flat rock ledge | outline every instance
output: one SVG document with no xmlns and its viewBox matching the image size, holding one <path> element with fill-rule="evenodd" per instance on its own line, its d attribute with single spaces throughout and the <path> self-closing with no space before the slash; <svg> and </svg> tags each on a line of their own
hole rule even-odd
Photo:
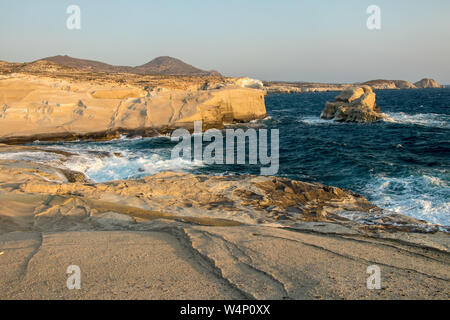
<svg viewBox="0 0 450 320">
<path fill-rule="evenodd" d="M 376 104 L 376 95 L 370 86 L 363 86 L 361 87 L 351 88 L 343 91 L 335 98 L 333 102 L 326 102 L 325 107 L 321 115 L 321 119 L 332 120 L 339 122 L 361 122 L 359 123 L 373 122 L 385 119 L 385 115 L 381 113 L 380 109 Z"/>
</svg>

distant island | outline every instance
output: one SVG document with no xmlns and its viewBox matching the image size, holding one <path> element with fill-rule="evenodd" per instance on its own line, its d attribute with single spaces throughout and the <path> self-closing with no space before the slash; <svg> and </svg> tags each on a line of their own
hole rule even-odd
<svg viewBox="0 0 450 320">
<path fill-rule="evenodd" d="M 271 81 L 264 81 L 264 86 L 269 93 L 292 93 L 315 92 L 335 91 L 339 91 L 363 85 L 369 85 L 375 90 L 386 90 L 409 89 L 438 88 L 444 87 L 440 85 L 433 79 L 425 78 L 417 82 L 413 83 L 403 80 L 386 80 L 382 79 L 372 80 L 361 83 L 325 83 L 303 82 L 293 82 Z"/>
</svg>

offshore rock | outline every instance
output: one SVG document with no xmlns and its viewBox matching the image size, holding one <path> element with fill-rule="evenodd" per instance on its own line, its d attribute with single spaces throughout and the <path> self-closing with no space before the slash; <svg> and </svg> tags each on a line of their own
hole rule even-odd
<svg viewBox="0 0 450 320">
<path fill-rule="evenodd" d="M 326 102 L 325 107 L 321 115 L 321 119 L 334 120 L 340 122 L 372 122 L 384 119 L 386 117 L 380 111 L 379 107 L 376 104 L 376 95 L 369 86 L 364 86 L 343 90 L 334 100 L 334 102 Z"/>
</svg>

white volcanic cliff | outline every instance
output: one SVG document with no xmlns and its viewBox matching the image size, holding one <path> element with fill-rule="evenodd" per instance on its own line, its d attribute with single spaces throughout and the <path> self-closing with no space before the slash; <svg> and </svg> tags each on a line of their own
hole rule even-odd
<svg viewBox="0 0 450 320">
<path fill-rule="evenodd" d="M 202 120 L 205 126 L 221 127 L 227 123 L 248 121 L 266 117 L 266 112 L 264 100 L 265 91 L 257 89 L 244 88 L 230 79 L 227 84 L 217 85 L 218 89 L 201 90 L 195 86 L 184 88 L 177 88 L 177 78 L 169 78 L 173 83 L 159 87 L 123 84 L 117 81 L 110 83 L 94 83 L 83 80 L 66 80 L 20 73 L 2 76 L 0 80 L 0 141 L 14 142 L 16 138 L 27 139 L 40 139 L 51 136 L 55 138 L 70 138 L 70 136 L 85 135 L 102 132 L 109 132 L 109 136 L 116 131 L 128 132 L 180 127 L 191 127 L 194 120 Z M 191 82 L 179 80 L 184 85 Z"/>
</svg>

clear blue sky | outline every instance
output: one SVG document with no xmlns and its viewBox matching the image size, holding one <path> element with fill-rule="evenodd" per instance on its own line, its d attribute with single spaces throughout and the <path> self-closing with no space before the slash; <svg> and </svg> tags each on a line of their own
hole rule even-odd
<svg viewBox="0 0 450 320">
<path fill-rule="evenodd" d="M 417 1 L 413 0 L 322 0 L 178 0 L 70 0 L 0 0 L 0 60 L 23 62 L 59 54 L 102 61 L 120 65 L 140 65 L 158 56 L 165 55 L 176 57 L 203 69 L 215 69 L 230 77 L 244 75 L 267 80 L 293 80 L 335 82 L 353 82 L 379 78 L 416 81 L 423 77 L 432 77 L 445 84 L 450 84 L 450 0 Z M 366 28 L 366 8 L 373 3 L 381 7 L 382 30 L 371 31 Z M 67 30 L 66 25 L 66 9 L 71 3 L 81 7 L 81 30 Z"/>
</svg>

